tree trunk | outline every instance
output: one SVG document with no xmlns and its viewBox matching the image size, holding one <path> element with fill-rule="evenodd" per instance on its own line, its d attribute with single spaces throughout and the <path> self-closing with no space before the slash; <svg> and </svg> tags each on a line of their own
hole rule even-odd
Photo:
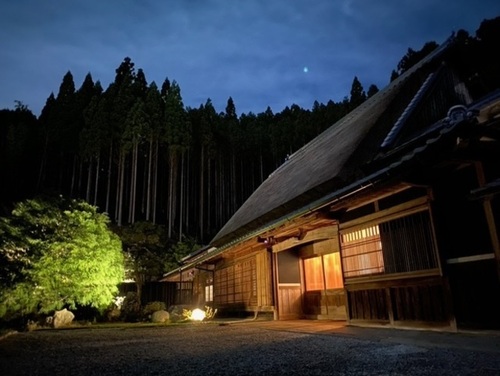
<svg viewBox="0 0 500 376">
<path fill-rule="evenodd" d="M 236 156 L 234 152 L 232 152 L 231 159 L 231 164 L 230 168 L 231 168 L 230 173 L 231 185 L 229 193 L 229 196 L 231 200 L 231 204 L 229 210 L 229 214 L 234 213 L 236 210 L 237 202 L 236 171 Z"/>
<path fill-rule="evenodd" d="M 122 225 L 123 198 L 124 189 L 125 161 L 125 155 L 124 151 L 120 150 L 119 165 L 119 181 L 117 185 L 117 221 L 116 221 L 118 226 Z"/>
<path fill-rule="evenodd" d="M 109 212 L 110 196 L 111 188 L 112 164 L 113 144 L 111 141 L 108 162 L 108 174 L 107 179 L 106 196 L 106 200 L 105 209 L 108 214 Z"/>
<path fill-rule="evenodd" d="M 137 184 L 138 164 L 139 160 L 138 162 L 139 157 L 138 152 L 139 143 L 137 141 L 134 145 L 134 147 L 132 181 L 131 203 L 132 211 L 131 209 L 132 215 L 130 223 L 135 223 L 137 195 Z"/>
<path fill-rule="evenodd" d="M 181 167 L 180 186 L 179 213 L 179 241 L 182 241 L 183 219 L 183 208 L 184 186 L 184 162 L 185 152 L 183 149 L 181 156 Z"/>
<path fill-rule="evenodd" d="M 246 185 L 244 183 L 245 180 L 245 176 L 244 172 L 245 172 L 243 160 L 244 159 L 240 159 L 240 198 L 237 202 L 237 206 L 235 207 L 235 211 L 237 210 L 241 202 L 243 202 L 246 195 L 245 189 Z M 253 162 L 253 160 L 250 166 L 252 168 L 248 169 L 247 175 L 251 175 L 252 172 Z"/>
<path fill-rule="evenodd" d="M 158 160 L 159 148 L 159 144 L 158 140 L 156 140 L 155 145 L 154 156 L 153 177 L 153 182 L 152 203 L 152 220 L 153 224 L 157 224 L 156 223 L 157 193 L 158 168 Z"/>
<path fill-rule="evenodd" d="M 83 172 L 83 159 L 80 159 L 79 166 L 78 181 L 77 196 L 80 196 L 82 192 L 82 188 Z"/>
<path fill-rule="evenodd" d="M 118 213 L 119 209 L 120 193 L 120 187 L 121 167 L 121 153 L 120 151 L 118 158 L 117 172 L 116 179 L 116 183 L 115 204 L 115 220 L 118 224 Z"/>
<path fill-rule="evenodd" d="M 142 167 L 143 175 L 141 181 L 138 183 L 142 182 L 141 195 L 141 218 L 144 218 L 146 213 L 147 197 L 148 173 L 148 169 L 149 159 L 145 158 L 143 160 L 143 169 Z"/>
<path fill-rule="evenodd" d="M 144 278 L 144 276 L 139 272 L 135 273 L 134 278 L 136 285 L 136 290 L 137 298 L 141 305 L 142 305 L 142 290 L 145 283 Z M 137 262 L 135 266 L 136 270 L 139 270 L 140 267 Z"/>
<path fill-rule="evenodd" d="M 188 231 L 189 231 L 190 227 L 190 216 L 189 216 L 191 208 L 190 207 L 190 202 L 191 202 L 190 198 L 192 193 L 190 189 L 191 183 L 191 168 L 190 170 L 191 162 L 191 151 L 188 151 L 188 157 L 186 169 L 186 193 L 185 214 L 185 224 Z"/>
<path fill-rule="evenodd" d="M 148 164 L 147 173 L 146 204 L 146 221 L 149 221 L 150 217 L 151 199 L 151 182 L 152 174 L 153 142 L 153 137 L 152 135 L 150 136 L 149 145 Z"/>
<path fill-rule="evenodd" d="M 92 175 L 92 169 L 93 165 L 92 160 L 93 159 L 92 157 L 89 161 L 88 166 L 87 180 L 86 193 L 86 200 L 87 202 L 91 202 L 90 199 Z"/>
<path fill-rule="evenodd" d="M 213 217 L 218 213 L 212 213 L 213 207 L 212 203 L 216 200 L 212 191 L 213 184 L 217 182 L 213 177 L 214 172 L 217 173 L 212 171 L 212 167 L 215 162 L 208 158 L 207 163 L 207 200 L 206 198 L 207 203 L 206 206 L 207 220 L 206 229 L 211 229 Z"/>
<path fill-rule="evenodd" d="M 251 180 L 251 191 L 249 192 L 247 192 L 247 196 L 245 197 L 249 197 L 255 190 L 255 170 L 256 168 L 255 163 L 252 159 L 252 170 L 250 178 Z M 241 202 L 243 203 L 245 200 L 245 199 Z"/>
<path fill-rule="evenodd" d="M 60 155 L 60 162 L 58 179 L 57 188 L 60 193 L 62 190 L 63 178 L 65 167 L 64 158 L 64 154 L 61 150 Z"/>
<path fill-rule="evenodd" d="M 97 204 L 98 192 L 99 179 L 100 173 L 100 152 L 97 157 L 96 166 L 95 178 L 94 197 L 94 206 L 98 205 Z"/>
<path fill-rule="evenodd" d="M 222 170 L 219 156 L 215 162 L 215 169 L 214 174 L 215 172 L 214 181 L 215 185 L 214 204 L 214 208 L 216 215 L 214 219 L 215 225 L 216 227 L 220 227 L 219 224 L 221 222 L 222 212 L 222 203 L 221 199 L 222 195 L 222 187 L 220 184 L 222 180 L 220 175 L 222 174 Z"/>
<path fill-rule="evenodd" d="M 170 155 L 170 165 L 169 188 L 169 194 L 168 215 L 169 219 L 168 220 L 168 237 L 171 238 L 172 234 L 172 230 L 173 224 L 175 220 L 175 214 L 174 214 L 176 202 L 176 189 L 175 189 L 177 177 L 176 178 L 177 172 L 177 152 L 171 149 L 169 153 Z"/>
<path fill-rule="evenodd" d="M 76 177 L 77 163 L 77 156 L 75 155 L 73 159 L 73 163 L 72 176 L 70 190 L 70 197 L 74 197 L 74 193 Z"/>
<path fill-rule="evenodd" d="M 259 186 L 264 180 L 264 176 L 263 159 L 263 155 L 261 150 L 260 155 L 260 179 Z"/>
<path fill-rule="evenodd" d="M 128 222 L 132 225 L 135 221 L 136 194 L 137 182 L 137 173 L 138 151 L 138 143 L 136 140 L 133 145 L 132 152 L 132 156 L 130 178 L 130 188 L 129 207 L 129 211 Z"/>
<path fill-rule="evenodd" d="M 204 146 L 203 144 L 201 148 L 201 152 L 200 165 L 201 165 L 200 172 L 200 180 L 199 203 L 199 223 L 200 239 L 203 239 L 204 235 L 204 172 L 205 168 L 204 151 Z"/>
</svg>

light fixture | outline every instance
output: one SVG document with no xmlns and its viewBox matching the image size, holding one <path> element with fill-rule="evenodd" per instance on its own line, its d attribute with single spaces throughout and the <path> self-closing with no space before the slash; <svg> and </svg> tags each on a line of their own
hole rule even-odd
<svg viewBox="0 0 500 376">
<path fill-rule="evenodd" d="M 192 311 L 190 319 L 193 321 L 202 321 L 204 320 L 206 315 L 204 311 L 198 308 L 197 308 Z"/>
</svg>

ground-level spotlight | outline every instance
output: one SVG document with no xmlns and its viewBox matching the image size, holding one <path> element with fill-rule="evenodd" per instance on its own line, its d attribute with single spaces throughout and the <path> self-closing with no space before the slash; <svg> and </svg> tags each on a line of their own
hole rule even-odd
<svg viewBox="0 0 500 376">
<path fill-rule="evenodd" d="M 205 318 L 205 311 L 202 310 L 198 308 L 197 308 L 192 311 L 190 319 L 194 321 L 203 321 Z"/>
</svg>

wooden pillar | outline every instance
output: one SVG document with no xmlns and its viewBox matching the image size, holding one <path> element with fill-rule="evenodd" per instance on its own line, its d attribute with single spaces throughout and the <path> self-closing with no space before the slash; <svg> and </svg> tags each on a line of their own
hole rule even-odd
<svg viewBox="0 0 500 376">
<path fill-rule="evenodd" d="M 492 243 L 493 250 L 495 255 L 495 261 L 496 265 L 497 275 L 500 281 L 500 243 L 495 223 L 495 219 L 493 211 L 491 204 L 491 198 L 487 197 L 483 199 L 483 207 L 485 214 L 486 219 L 489 229 L 490 238 Z M 476 162 L 475 167 L 479 185 L 480 188 L 486 185 L 486 179 L 484 174 L 484 170 L 481 162 Z"/>
<path fill-rule="evenodd" d="M 277 253 L 273 252 L 272 253 L 272 248 L 268 248 L 271 252 L 271 262 L 272 276 L 272 280 L 273 306 L 274 304 L 273 319 L 275 320 L 279 320 L 279 316 L 278 287 L 278 270 Z"/>
</svg>

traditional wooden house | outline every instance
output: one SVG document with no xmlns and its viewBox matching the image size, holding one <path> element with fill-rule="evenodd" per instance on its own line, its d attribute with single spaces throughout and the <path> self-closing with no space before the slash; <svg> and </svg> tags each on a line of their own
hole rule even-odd
<svg viewBox="0 0 500 376">
<path fill-rule="evenodd" d="M 473 97 L 453 67 L 453 36 L 427 57 L 294 154 L 264 181 L 211 241 L 210 246 L 187 258 L 182 266 L 166 278 L 177 278 L 188 273 L 199 274 L 197 304 L 212 304 L 222 312 L 269 312 L 277 319 L 305 318 L 346 320 L 351 325 L 382 325 L 394 327 L 429 327 L 453 331 L 459 326 L 499 327 L 500 321 L 499 301 L 500 295 L 499 193 L 500 179 L 500 90 L 480 99 Z"/>
</svg>

